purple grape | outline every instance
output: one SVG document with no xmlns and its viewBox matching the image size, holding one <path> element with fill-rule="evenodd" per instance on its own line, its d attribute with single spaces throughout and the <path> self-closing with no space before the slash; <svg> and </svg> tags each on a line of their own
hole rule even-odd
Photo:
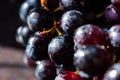
<svg viewBox="0 0 120 80">
<path fill-rule="evenodd" d="M 99 45 L 104 45 L 105 41 L 105 34 L 103 30 L 99 27 L 96 25 L 88 24 L 84 24 L 86 25 L 81 26 L 75 30 L 74 34 L 74 38 L 75 48 L 80 47 L 82 45 L 88 45 L 89 44 L 94 45 L 101 44 Z"/>
<path fill-rule="evenodd" d="M 56 69 L 54 63 L 49 60 L 51 59 L 45 59 L 40 61 L 39 61 L 36 68 L 35 73 L 38 79 L 39 80 L 54 80 L 57 74 L 56 73 Z"/>
<path fill-rule="evenodd" d="M 72 9 L 76 10 L 80 10 L 80 1 L 78 0 L 60 0 L 59 3 L 60 6 L 63 11 L 74 10 Z"/>
<path fill-rule="evenodd" d="M 103 80 L 120 80 L 120 63 L 116 63 L 112 65 L 106 72 L 104 76 Z"/>
<path fill-rule="evenodd" d="M 48 58 L 48 51 L 47 53 L 48 48 L 48 45 L 51 39 L 49 36 L 41 34 L 38 32 L 37 31 L 34 35 L 29 38 L 26 48 L 26 53 L 28 56 L 29 57 L 33 59 L 35 61 L 42 60 L 46 58 L 47 56 Z"/>
<path fill-rule="evenodd" d="M 56 36 L 56 37 L 52 39 L 52 40 L 49 44 L 48 49 L 48 53 L 50 57 L 51 60 L 55 63 L 59 65 L 63 64 L 67 64 L 66 65 L 72 62 L 73 60 L 74 49 L 73 48 L 73 42 L 71 38 L 66 36 Z"/>
<path fill-rule="evenodd" d="M 120 48 L 120 24 L 115 24 L 117 25 L 114 25 L 109 29 L 108 34 L 108 38 L 109 38 L 108 42 L 110 42 L 110 44 L 112 48 L 112 49 L 115 53 L 119 53 L 120 51 L 119 52 Z"/>
<path fill-rule="evenodd" d="M 27 17 L 30 10 L 37 7 L 41 7 L 40 6 L 39 0 L 27 0 L 23 2 L 20 7 L 19 14 L 20 18 L 23 22 L 27 23 Z"/>
<path fill-rule="evenodd" d="M 115 6 L 119 8 L 120 8 L 120 0 L 111 0 L 111 3 Z"/>
<path fill-rule="evenodd" d="M 84 17 L 82 13 L 76 10 L 72 10 L 65 12 L 62 16 L 60 22 L 60 26 L 62 29 L 64 34 L 69 34 L 73 35 L 74 30 L 83 24 L 84 24 Z"/>
<path fill-rule="evenodd" d="M 81 76 L 81 72 L 83 72 L 87 74 L 88 75 L 87 77 L 99 76 L 103 74 L 104 74 L 105 71 L 111 66 L 112 60 L 111 54 L 105 49 L 101 48 L 100 46 L 90 45 L 85 45 L 87 46 L 83 46 L 76 51 L 74 55 L 74 64 L 76 68 L 79 72 L 78 72 Z"/>
<path fill-rule="evenodd" d="M 16 36 L 16 41 L 21 44 L 25 46 L 27 45 L 27 42 L 29 38 L 34 32 L 31 30 L 29 28 L 26 24 L 25 26 L 21 26 L 17 29 Z"/>
<path fill-rule="evenodd" d="M 52 28 L 53 26 L 53 21 L 54 23 L 52 15 L 46 10 L 40 7 L 41 8 L 35 8 L 30 11 L 28 16 L 27 19 L 27 23 L 31 30 L 35 31 L 39 31 L 37 30 L 42 31 L 44 30 L 42 29 L 48 30 Z"/>
<path fill-rule="evenodd" d="M 120 18 L 119 20 L 120 16 L 120 12 L 119 8 L 118 8 L 111 4 L 112 5 L 110 5 L 105 9 L 104 14 L 106 23 L 110 25 L 114 25 L 118 23 L 120 23 Z"/>
</svg>

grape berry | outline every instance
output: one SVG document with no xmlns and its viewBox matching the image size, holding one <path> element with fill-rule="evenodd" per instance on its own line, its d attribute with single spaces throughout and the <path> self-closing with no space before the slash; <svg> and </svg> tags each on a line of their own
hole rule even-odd
<svg viewBox="0 0 120 80">
<path fill-rule="evenodd" d="M 120 72 L 119 74 L 120 66 L 119 62 L 120 60 L 120 18 L 120 1 L 118 0 L 25 0 L 21 5 L 19 14 L 20 18 L 23 23 L 20 27 L 18 27 L 16 34 L 16 41 L 20 44 L 25 46 L 25 53 L 27 61 L 30 66 L 34 65 L 35 69 L 35 73 L 38 80 L 119 80 L 120 78 Z"/>
</svg>

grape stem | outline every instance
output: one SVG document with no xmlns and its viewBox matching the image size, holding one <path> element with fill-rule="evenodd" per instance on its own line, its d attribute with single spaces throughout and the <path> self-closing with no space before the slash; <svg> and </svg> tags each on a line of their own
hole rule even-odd
<svg viewBox="0 0 120 80">
<path fill-rule="evenodd" d="M 54 20 L 54 25 L 51 29 L 47 30 L 45 30 L 45 27 L 42 32 L 39 33 L 42 34 L 47 34 L 54 30 L 56 30 L 58 34 L 58 35 L 62 35 L 62 34 L 56 26 L 60 23 L 58 23 L 55 21 Z"/>
<path fill-rule="evenodd" d="M 40 34 L 45 34 L 50 32 L 54 30 L 53 26 L 51 29 L 47 30 L 43 29 L 42 33 L 41 31 Z"/>
<path fill-rule="evenodd" d="M 55 12 L 61 10 L 61 8 L 59 7 L 56 8 L 52 11 Z"/>
<path fill-rule="evenodd" d="M 105 14 L 102 12 L 98 14 L 97 13 L 96 17 L 99 18 Z"/>
<path fill-rule="evenodd" d="M 55 21 L 54 21 L 54 26 L 53 26 L 56 31 L 57 31 L 58 35 L 62 35 L 62 34 L 56 26 L 57 26 L 57 22 Z"/>
<path fill-rule="evenodd" d="M 61 10 L 61 8 L 59 7 L 55 8 L 53 11 L 49 11 L 51 10 L 47 7 L 47 1 L 45 0 L 41 0 L 40 4 L 41 4 L 42 7 L 48 11 L 52 12 L 53 13 L 59 10 Z"/>
<path fill-rule="evenodd" d="M 41 6 L 48 11 L 50 11 L 48 7 L 45 5 L 47 5 L 47 1 L 45 0 L 41 0 Z"/>
</svg>

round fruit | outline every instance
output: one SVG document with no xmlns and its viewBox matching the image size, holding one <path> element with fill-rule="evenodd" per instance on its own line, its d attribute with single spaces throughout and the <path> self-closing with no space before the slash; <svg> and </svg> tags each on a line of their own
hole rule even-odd
<svg viewBox="0 0 120 80">
<path fill-rule="evenodd" d="M 120 23 L 120 13 L 119 15 L 120 11 L 119 8 L 118 8 L 111 4 L 110 6 L 109 4 L 108 8 L 107 6 L 104 12 L 105 19 L 106 23 L 110 25 L 114 25 Z"/>
<path fill-rule="evenodd" d="M 106 72 L 104 76 L 104 79 L 102 80 L 120 80 L 120 63 L 116 63 L 112 65 Z"/>
<path fill-rule="evenodd" d="M 66 36 L 56 36 L 56 37 L 52 39 L 52 40 L 49 44 L 48 49 L 48 53 L 50 57 L 51 60 L 57 64 L 68 64 L 72 62 L 73 60 L 74 49 L 73 48 L 73 42 L 71 38 Z"/>
<path fill-rule="evenodd" d="M 119 54 L 120 50 L 119 52 L 120 48 L 120 24 L 118 24 L 113 26 L 109 29 L 108 34 L 109 41 L 107 41 L 111 43 L 110 44 L 112 48 L 114 51 L 114 52 L 118 52 Z"/>
<path fill-rule="evenodd" d="M 83 14 L 79 11 L 75 10 L 71 10 L 66 12 L 62 15 L 60 22 L 60 26 L 65 34 L 73 34 L 74 30 L 80 26 L 84 23 L 84 18 Z"/>
<path fill-rule="evenodd" d="M 25 46 L 26 46 L 27 42 L 29 38 L 34 32 L 31 30 L 29 28 L 26 24 L 25 26 L 21 26 L 17 29 L 16 36 L 16 41 L 21 44 Z"/>
<path fill-rule="evenodd" d="M 104 45 L 105 39 L 106 36 L 104 32 L 101 28 L 96 25 L 88 24 L 84 24 L 86 25 L 81 26 L 75 30 L 74 34 L 74 38 L 75 48 L 77 48 L 81 46 L 82 45 L 89 45 L 87 44 L 96 45 L 97 44 Z"/>
<path fill-rule="evenodd" d="M 112 60 L 111 55 L 108 51 L 104 49 L 99 46 L 91 45 L 85 45 L 87 46 L 83 46 L 76 51 L 74 55 L 74 64 L 76 68 L 78 71 L 78 73 L 84 72 L 84 73 L 88 74 L 89 77 L 98 76 L 104 74 L 105 71 L 111 66 Z"/>
<path fill-rule="evenodd" d="M 54 80 L 54 79 L 56 75 L 56 69 L 54 63 L 51 62 L 50 59 L 46 59 L 42 60 L 38 62 L 36 63 L 38 63 L 36 68 L 35 73 L 38 79 L 39 80 Z"/>
<path fill-rule="evenodd" d="M 29 38 L 26 48 L 26 53 L 28 56 L 29 57 L 33 59 L 35 61 L 42 60 L 46 58 L 47 56 L 48 58 L 48 52 L 47 54 L 48 47 L 49 41 L 50 43 L 50 38 L 46 35 L 41 34 L 38 32 L 37 31 L 34 35 Z"/>
<path fill-rule="evenodd" d="M 60 0 L 59 4 L 62 10 L 64 11 L 73 10 L 74 9 L 75 10 L 79 10 L 80 8 L 80 1 L 78 0 Z"/>
<path fill-rule="evenodd" d="M 27 23 L 31 30 L 36 31 L 40 30 L 39 31 L 47 30 L 53 27 L 53 19 L 51 14 L 46 10 L 40 7 L 41 8 L 35 8 L 30 11 L 28 16 L 27 19 Z"/>
<path fill-rule="evenodd" d="M 115 6 L 119 8 L 120 8 L 120 0 L 111 0 L 111 3 Z"/>
<path fill-rule="evenodd" d="M 37 7 L 41 7 L 40 6 L 39 0 L 28 0 L 24 1 L 20 7 L 19 13 L 20 17 L 21 20 L 26 23 L 27 21 L 27 17 L 30 10 Z"/>
</svg>

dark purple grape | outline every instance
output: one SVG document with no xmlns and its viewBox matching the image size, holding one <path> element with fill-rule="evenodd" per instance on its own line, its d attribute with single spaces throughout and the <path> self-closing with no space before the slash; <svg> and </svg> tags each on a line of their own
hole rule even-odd
<svg viewBox="0 0 120 80">
<path fill-rule="evenodd" d="M 107 6 L 112 3 L 109 1 L 111 0 L 79 0 L 80 5 L 79 9 L 80 7 L 80 11 L 82 11 L 84 13 L 91 12 L 92 11 L 96 13 L 97 14 L 101 13 L 102 12 L 103 12 L 106 7 Z M 102 3 L 102 7 L 101 5 Z M 101 4 L 100 5 L 100 3 L 101 3 Z"/>
<path fill-rule="evenodd" d="M 104 10 L 106 7 L 107 6 L 110 4 L 110 0 L 60 0 L 59 4 L 60 6 L 63 11 L 74 10 L 78 10 L 84 12 L 84 13 L 93 11 L 98 14 L 99 12 L 100 14 L 103 10 L 104 12 Z M 102 7 L 101 5 L 102 3 Z"/>
<path fill-rule="evenodd" d="M 59 0 L 41 0 L 41 5 L 42 7 L 46 7 L 50 10 L 53 10 L 59 7 Z"/>
<path fill-rule="evenodd" d="M 120 24 L 118 24 L 113 26 L 109 29 L 108 34 L 108 38 L 109 38 L 108 42 L 110 42 L 110 44 L 112 48 L 112 49 L 114 52 L 119 54 L 120 50 L 119 52 L 120 48 Z"/>
<path fill-rule="evenodd" d="M 74 34 L 74 38 L 75 48 L 76 48 L 82 45 L 86 45 L 90 44 L 95 45 L 97 44 L 104 45 L 106 38 L 104 37 L 106 37 L 104 32 L 101 28 L 96 25 L 88 24 L 84 24 L 86 25 L 81 26 L 75 30 Z"/>
<path fill-rule="evenodd" d="M 54 63 L 51 62 L 50 59 L 45 59 L 43 60 L 42 60 L 36 63 L 38 63 L 38 64 L 36 68 L 35 73 L 38 79 L 39 80 L 54 80 L 56 76 L 56 69 Z"/>
<path fill-rule="evenodd" d="M 37 7 L 41 7 L 40 6 L 39 0 L 27 0 L 23 2 L 20 7 L 19 14 L 21 20 L 26 23 L 27 21 L 27 17 L 30 10 Z"/>
<path fill-rule="evenodd" d="M 64 11 L 73 10 L 73 9 L 76 10 L 80 10 L 80 5 L 81 7 L 80 2 L 79 0 L 60 0 L 59 4 L 62 10 Z"/>
<path fill-rule="evenodd" d="M 120 23 L 120 9 L 111 4 L 112 5 L 110 5 L 105 9 L 104 14 L 106 23 L 110 25 L 114 25 L 118 23 Z"/>
<path fill-rule="evenodd" d="M 26 53 L 28 56 L 29 57 L 33 59 L 35 61 L 42 60 L 47 57 L 48 57 L 48 45 L 51 39 L 48 35 L 42 34 L 41 34 L 38 32 L 37 31 L 34 35 L 29 38 L 26 48 Z"/>
<path fill-rule="evenodd" d="M 74 30 L 83 24 L 84 24 L 84 17 L 82 13 L 76 10 L 72 10 L 65 12 L 62 16 L 60 22 L 60 26 L 65 34 L 69 34 L 73 35 Z"/>
<path fill-rule="evenodd" d="M 55 80 L 82 80 L 82 78 L 78 75 L 75 73 L 71 71 L 64 71 L 60 72 L 56 77 Z"/>
<path fill-rule="evenodd" d="M 112 65 L 106 72 L 104 76 L 103 80 L 120 80 L 120 63 L 116 63 Z"/>
<path fill-rule="evenodd" d="M 36 76 L 38 80 L 103 80 L 103 75 L 112 64 L 112 62 L 116 62 L 120 59 L 120 55 L 116 55 L 117 52 L 119 54 L 120 45 L 119 32 L 120 32 L 119 27 L 113 28 L 112 25 L 116 26 L 120 26 L 119 24 L 120 22 L 119 18 L 120 10 L 120 1 L 118 0 L 25 0 L 20 7 L 19 13 L 20 17 L 20 18 L 24 23 L 28 25 L 29 26 L 23 26 L 19 27 L 17 31 L 16 38 L 18 42 L 25 45 L 26 46 L 25 55 L 27 55 L 26 60 L 28 65 L 32 65 L 37 64 L 35 71 Z M 105 25 L 110 25 L 111 29 L 101 28 Z M 118 57 L 114 60 L 114 54 Z M 120 76 L 118 72 L 118 75 L 116 74 L 115 76 Z M 19 1 L 17 2 L 22 1 L 24 0 L 18 0 Z M 72 71 L 76 71 L 77 72 L 72 72 Z M 117 68 L 118 70 L 119 72 L 119 68 Z M 104 80 L 108 80 L 108 78 Z M 118 24 L 116 25 L 113 24 Z"/>
<path fill-rule="evenodd" d="M 55 63 L 59 65 L 64 64 L 68 64 L 72 62 L 73 60 L 73 55 L 74 51 L 73 46 L 73 42 L 71 38 L 72 37 L 62 36 L 56 36 L 56 37 L 52 39 L 52 40 L 49 44 L 48 49 L 48 53 L 50 57 L 51 60 Z"/>
<path fill-rule="evenodd" d="M 43 31 L 43 29 L 47 30 L 53 27 L 53 21 L 54 23 L 52 15 L 46 10 L 41 7 L 42 8 L 35 8 L 30 11 L 28 16 L 27 19 L 28 26 L 29 26 L 31 30 L 36 31 L 36 30 Z"/>
<path fill-rule="evenodd" d="M 120 0 L 111 0 L 111 3 L 115 6 L 119 8 L 120 8 Z"/>
<path fill-rule="evenodd" d="M 83 46 L 76 51 L 74 55 L 74 64 L 76 68 L 77 69 L 79 74 L 81 75 L 82 72 L 86 73 L 88 75 L 87 77 L 99 76 L 100 75 L 104 74 L 104 73 L 111 65 L 112 61 L 111 54 L 106 50 L 99 46 L 91 45 L 85 45 L 87 46 Z"/>
<path fill-rule="evenodd" d="M 29 38 L 34 32 L 31 30 L 29 28 L 26 24 L 25 26 L 21 26 L 17 29 L 16 36 L 16 41 L 21 44 L 25 46 L 26 46 L 27 42 Z"/>
</svg>

